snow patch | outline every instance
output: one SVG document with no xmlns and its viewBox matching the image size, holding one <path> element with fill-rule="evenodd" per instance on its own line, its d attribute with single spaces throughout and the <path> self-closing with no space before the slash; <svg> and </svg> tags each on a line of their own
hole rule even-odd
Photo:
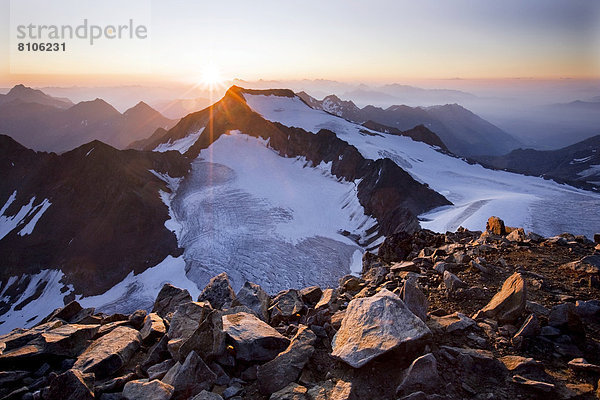
<svg viewBox="0 0 600 400">
<path fill-rule="evenodd" d="M 62 271 L 58 270 L 44 270 L 32 276 L 26 289 L 17 299 L 13 299 L 11 309 L 6 313 L 1 316 L 4 323 L 0 325 L 0 334 L 7 333 L 13 329 L 18 328 L 29 328 L 33 326 L 57 308 L 64 306 L 63 298 L 70 293 L 73 289 L 72 285 L 67 286 L 67 292 L 63 289 L 65 285 L 60 282 L 63 277 Z M 36 293 L 43 284 L 46 284 L 39 297 L 25 305 L 22 309 L 18 310 L 15 309 L 18 305 Z M 30 275 L 24 275 L 19 278 L 15 277 L 11 277 L 2 293 L 4 297 L 6 289 L 19 280 L 22 281 Z"/>
<path fill-rule="evenodd" d="M 22 223 L 32 210 L 35 197 L 31 198 L 28 204 L 22 206 L 15 216 L 5 216 L 4 213 L 9 206 L 14 202 L 16 195 L 16 190 L 8 200 L 6 204 L 2 208 L 2 214 L 0 214 L 0 240 Z"/>
<path fill-rule="evenodd" d="M 51 204 L 48 199 L 44 199 L 44 201 L 35 208 L 32 212 L 33 216 L 24 228 L 20 230 L 18 234 L 21 236 L 27 235 L 32 233 L 37 223 L 41 217 L 50 206 Z"/>
<path fill-rule="evenodd" d="M 205 128 L 204 127 L 196 132 L 189 134 L 185 137 L 177 140 L 171 143 L 171 139 L 169 142 L 160 144 L 152 151 L 159 152 L 164 152 L 172 150 L 178 151 L 182 154 L 188 151 L 190 147 L 194 144 L 201 135 Z"/>
<path fill-rule="evenodd" d="M 122 281 L 101 295 L 85 297 L 76 296 L 76 300 L 84 307 L 94 307 L 99 311 L 107 313 L 131 313 L 138 309 L 151 309 L 157 295 L 164 284 L 169 283 L 177 287 L 188 290 L 194 300 L 201 294 L 196 284 L 188 279 L 185 272 L 185 262 L 181 256 L 176 258 L 168 255 L 162 262 L 137 275 L 132 272 Z"/>
</svg>

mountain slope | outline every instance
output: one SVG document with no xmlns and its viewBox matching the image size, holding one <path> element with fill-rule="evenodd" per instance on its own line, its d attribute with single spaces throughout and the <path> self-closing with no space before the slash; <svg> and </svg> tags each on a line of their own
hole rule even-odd
<svg viewBox="0 0 600 400">
<path fill-rule="evenodd" d="M 444 195 L 454 205 L 421 215 L 423 227 L 442 232 L 455 230 L 460 226 L 472 229 L 484 225 L 489 215 L 501 215 L 512 226 L 521 226 L 549 237 L 568 230 L 593 237 L 595 226 L 600 225 L 599 209 L 600 195 L 532 177 L 486 169 L 478 165 L 471 165 L 461 159 L 442 154 L 426 144 L 414 141 L 407 137 L 394 135 L 366 135 L 360 131 L 365 128 L 319 110 L 314 110 L 299 98 L 244 94 L 245 99 L 252 109 L 258 112 L 266 119 L 289 126 L 299 127 L 314 133 L 325 128 L 335 132 L 338 137 L 352 145 L 367 159 L 388 158 L 408 172 L 418 181 L 426 184 L 435 191 Z M 584 216 L 581 212 L 582 208 L 588 211 Z"/>
<path fill-rule="evenodd" d="M 600 190 L 600 134 L 583 141 L 561 149 L 552 151 L 541 151 L 530 149 L 519 149 L 503 156 L 493 157 L 477 157 L 478 161 L 492 168 L 503 169 L 528 175 L 541 176 L 580 187 L 589 189 Z"/>
<path fill-rule="evenodd" d="M 15 86 L 5 95 L 0 95 L 0 105 L 14 101 L 18 101 L 24 103 L 33 103 L 64 109 L 71 107 L 73 104 L 70 100 L 63 98 L 52 97 L 38 90 L 20 84 Z"/>
<path fill-rule="evenodd" d="M 2 313 L 24 301 L 21 297 L 35 276 L 47 274 L 49 270 L 59 270 L 64 276 L 60 285 L 65 296 L 72 292 L 88 295 L 101 293 L 121 281 L 132 271 L 139 272 L 179 252 L 176 238 L 163 224 L 168 218 L 168 210 L 159 196 L 159 190 L 169 191 L 165 181 L 149 170 L 181 176 L 188 170 L 189 161 L 176 152 L 158 153 L 117 150 L 98 141 L 94 141 L 62 155 L 39 153 L 26 149 L 9 137 L 2 135 L 0 139 L 0 172 L 3 177 L 0 187 L 0 255 L 4 265 L 0 273 L 0 290 L 4 295 L 0 309 Z M 38 293 L 35 284 L 28 294 Z"/>
<path fill-rule="evenodd" d="M 368 105 L 361 109 L 351 102 L 341 100 L 335 96 L 328 96 L 319 101 L 302 92 L 298 95 L 313 108 L 326 111 L 354 122 L 361 123 L 371 121 L 401 130 L 407 130 L 419 125 L 423 125 L 435 133 L 446 145 L 451 152 L 461 156 L 488 155 L 502 155 L 520 146 L 520 142 L 497 127 L 457 104 L 449 104 L 441 106 L 421 107 L 411 107 L 404 105 L 395 105 L 384 109 Z"/>
<path fill-rule="evenodd" d="M 62 152 L 76 147 L 93 140 L 99 140 L 118 148 L 124 148 L 132 142 L 147 138 L 159 127 L 170 128 L 176 122 L 166 118 L 144 103 L 140 103 L 122 114 L 102 99 L 81 102 L 75 105 L 59 108 L 43 100 L 48 97 L 40 91 L 37 96 L 27 96 L 25 100 L 18 99 L 0 104 L 0 133 L 7 134 L 27 147 L 37 150 Z"/>
</svg>

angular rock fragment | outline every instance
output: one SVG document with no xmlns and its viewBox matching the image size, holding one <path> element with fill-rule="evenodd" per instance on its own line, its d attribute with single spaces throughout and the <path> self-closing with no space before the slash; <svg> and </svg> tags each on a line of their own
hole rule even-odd
<svg viewBox="0 0 600 400">
<path fill-rule="evenodd" d="M 223 272 L 218 275 L 214 276 L 200 294 L 198 298 L 198 302 L 206 301 L 210 303 L 213 308 L 218 309 L 229 308 L 236 297 L 235 293 L 231 286 L 227 273 Z"/>
<path fill-rule="evenodd" d="M 179 305 L 192 301 L 192 297 L 187 290 L 178 288 L 172 285 L 167 283 L 161 289 L 156 298 L 152 311 L 156 313 L 164 319 L 170 313 L 174 313 Z"/>
<path fill-rule="evenodd" d="M 490 318 L 495 319 L 502 323 L 508 323 L 513 322 L 522 315 L 526 306 L 527 291 L 525 282 L 521 274 L 515 273 L 508 278 L 504 283 L 501 289 L 484 308 L 479 311 L 474 318 Z"/>
<path fill-rule="evenodd" d="M 257 371 L 257 375 L 260 391 L 264 394 L 270 394 L 282 389 L 290 383 L 296 381 L 305 365 L 314 352 L 314 344 L 317 338 L 315 334 L 305 326 L 301 326 L 289 345 L 286 350 L 277 355 L 274 359 L 258 367 Z"/>
<path fill-rule="evenodd" d="M 95 373 L 97 377 L 101 377 L 110 376 L 121 368 L 132 356 L 139 347 L 141 342 L 141 336 L 137 330 L 127 327 L 118 327 L 109 333 L 93 342 L 77 359 L 72 369 L 82 370 L 85 373 Z"/>
<path fill-rule="evenodd" d="M 123 392 L 123 397 L 128 400 L 170 400 L 174 392 L 173 387 L 158 380 L 148 381 L 146 378 L 141 380 L 136 380 L 128 382 L 124 387 Z"/>
<path fill-rule="evenodd" d="M 224 315 L 222 319 L 223 323 L 223 329 L 231 343 L 237 359 L 245 361 L 268 361 L 273 359 L 282 351 L 286 349 L 290 342 L 276 330 L 252 314 L 241 312 L 236 314 Z"/>
<path fill-rule="evenodd" d="M 333 350 L 332 355 L 342 360 L 354 368 L 359 368 L 371 360 L 402 345 L 415 342 L 429 336 L 431 332 L 424 322 L 413 314 L 399 297 L 390 291 L 383 289 L 376 295 L 371 297 L 354 299 L 349 303 L 339 331 L 335 335 L 332 346 Z"/>
<path fill-rule="evenodd" d="M 261 319 L 268 323 L 269 315 L 268 311 L 270 303 L 270 297 L 259 285 L 246 281 L 237 294 L 235 299 L 232 304 L 234 306 L 242 305 L 247 307 L 251 310 Z"/>
</svg>

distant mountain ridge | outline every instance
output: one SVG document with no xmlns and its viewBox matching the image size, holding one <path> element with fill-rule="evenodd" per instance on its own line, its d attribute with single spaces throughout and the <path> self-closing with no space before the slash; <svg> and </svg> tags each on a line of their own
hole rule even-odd
<svg viewBox="0 0 600 400">
<path fill-rule="evenodd" d="M 20 84 L 15 86 L 5 95 L 0 95 L 0 105 L 14 101 L 17 101 L 25 103 L 35 103 L 65 109 L 70 107 L 74 104 L 69 99 L 53 97 L 46 94 L 41 91 Z"/>
<path fill-rule="evenodd" d="M 590 190 L 600 191 L 600 135 L 595 136 L 561 149 L 549 151 L 542 151 L 530 149 L 517 149 L 506 155 L 494 157 L 476 157 L 477 161 L 488 167 L 506 170 L 527 175 L 540 176 L 551 179 L 561 183 L 565 183 Z"/>
<path fill-rule="evenodd" d="M 142 101 L 122 114 L 104 100 L 97 98 L 91 101 L 84 101 L 74 105 L 47 95 L 40 91 L 18 85 L 0 99 L 0 133 L 7 134 L 27 147 L 35 150 L 60 152 L 72 149 L 93 140 L 99 140 L 118 148 L 124 148 L 135 141 L 147 138 L 159 127 L 170 128 L 176 121 L 166 118 Z"/>
<path fill-rule="evenodd" d="M 423 125 L 436 134 L 452 153 L 460 156 L 491 155 L 503 155 L 520 146 L 520 142 L 512 136 L 458 104 L 450 104 L 427 107 L 411 107 L 404 105 L 395 105 L 384 109 L 370 105 L 360 108 L 351 101 L 344 101 L 333 95 L 327 96 L 322 100 L 317 100 L 303 91 L 297 95 L 313 108 L 325 111 L 357 123 L 371 121 L 404 131 L 413 128 L 418 125 Z"/>
</svg>

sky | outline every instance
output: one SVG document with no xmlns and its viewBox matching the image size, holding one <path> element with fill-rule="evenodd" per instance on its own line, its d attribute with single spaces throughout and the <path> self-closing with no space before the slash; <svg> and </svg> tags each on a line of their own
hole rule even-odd
<svg viewBox="0 0 600 400">
<path fill-rule="evenodd" d="M 419 0 L 381 0 L 359 1 L 350 0 L 258 1 L 181 1 L 136 0 L 127 2 L 112 0 L 100 2 L 84 1 L 0 0 L 0 75 L 0 87 L 24 81 L 32 85 L 66 85 L 143 83 L 165 81 L 192 82 L 201 80 L 205 69 L 217 69 L 223 79 L 330 79 L 342 81 L 380 82 L 399 82 L 423 79 L 494 79 L 517 78 L 544 79 L 584 79 L 600 77 L 600 1 L 596 0 Z M 20 23 L 51 24 L 81 23 L 84 18 L 99 25 L 118 24 L 132 19 L 148 27 L 148 37 L 143 40 L 100 40 L 92 46 L 85 40 L 67 40 L 68 50 L 61 53 L 17 52 L 16 25 Z"/>
</svg>

